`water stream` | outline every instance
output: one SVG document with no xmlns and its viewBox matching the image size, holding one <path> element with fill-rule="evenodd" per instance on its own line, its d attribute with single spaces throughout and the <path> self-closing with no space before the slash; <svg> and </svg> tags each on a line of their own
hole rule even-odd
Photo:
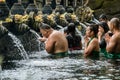
<svg viewBox="0 0 120 80">
<path fill-rule="evenodd" d="M 14 35 L 12 33 L 8 33 L 8 37 L 9 36 L 12 38 L 13 42 L 15 45 L 13 45 L 17 47 L 17 49 L 19 49 L 20 53 L 19 56 L 20 54 L 23 58 L 24 59 L 29 59 L 29 58 L 25 50 L 24 49 L 23 45 L 22 45 L 20 40 Z"/>
</svg>

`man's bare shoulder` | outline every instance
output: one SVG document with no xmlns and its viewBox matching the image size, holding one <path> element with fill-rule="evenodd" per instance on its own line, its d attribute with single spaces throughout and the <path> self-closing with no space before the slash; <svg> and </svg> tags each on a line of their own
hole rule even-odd
<svg viewBox="0 0 120 80">
<path fill-rule="evenodd" d="M 113 42 L 117 42 L 115 43 L 120 42 L 120 33 L 118 33 L 114 34 L 111 38 L 112 43 Z"/>
<path fill-rule="evenodd" d="M 62 35 L 62 33 L 60 31 L 54 30 L 52 34 L 51 33 L 50 37 L 57 37 Z"/>
<path fill-rule="evenodd" d="M 111 39 L 116 40 L 120 40 L 120 32 L 115 34 L 111 37 Z"/>
<path fill-rule="evenodd" d="M 63 34 L 59 31 L 55 30 L 52 34 L 54 36 L 58 36 Z"/>
</svg>

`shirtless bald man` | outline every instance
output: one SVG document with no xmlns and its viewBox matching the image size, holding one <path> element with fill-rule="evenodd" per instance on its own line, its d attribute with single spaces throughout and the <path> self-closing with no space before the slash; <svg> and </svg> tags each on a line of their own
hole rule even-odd
<svg viewBox="0 0 120 80">
<path fill-rule="evenodd" d="M 113 34 L 112 38 L 111 36 L 110 38 L 108 34 L 106 34 L 105 39 L 105 40 L 107 44 L 106 49 L 109 55 L 110 52 L 112 56 L 110 57 L 113 58 L 117 59 L 115 58 L 119 59 L 118 58 L 120 59 L 120 20 L 117 18 L 112 18 L 109 23 L 109 28 L 110 30 Z"/>
<path fill-rule="evenodd" d="M 45 41 L 45 48 L 48 53 L 55 55 L 66 55 L 68 51 L 68 43 L 66 38 L 63 33 L 62 33 L 59 31 L 52 29 L 49 25 L 42 23 L 42 25 L 40 25 L 40 31 L 42 34 L 43 38 L 40 39 L 40 41 Z"/>
</svg>

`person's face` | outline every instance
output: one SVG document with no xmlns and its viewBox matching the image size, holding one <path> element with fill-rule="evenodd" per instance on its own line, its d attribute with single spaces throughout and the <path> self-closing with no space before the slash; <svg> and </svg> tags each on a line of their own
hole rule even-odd
<svg viewBox="0 0 120 80">
<path fill-rule="evenodd" d="M 87 27 L 86 30 L 86 36 L 90 37 L 91 33 L 90 27 Z"/>
<path fill-rule="evenodd" d="M 99 27 L 99 32 L 104 33 L 104 29 L 100 26 Z"/>
<path fill-rule="evenodd" d="M 48 31 L 44 29 L 40 29 L 40 31 L 42 34 L 42 36 L 48 38 Z"/>
</svg>

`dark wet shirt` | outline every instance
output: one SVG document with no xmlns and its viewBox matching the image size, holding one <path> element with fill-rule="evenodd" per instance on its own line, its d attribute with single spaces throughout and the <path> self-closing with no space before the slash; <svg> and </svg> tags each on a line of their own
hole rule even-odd
<svg viewBox="0 0 120 80">
<path fill-rule="evenodd" d="M 105 39 L 103 36 L 100 42 L 99 41 L 100 48 L 106 48 L 106 44 Z"/>
<path fill-rule="evenodd" d="M 68 34 L 66 38 L 67 38 L 68 42 L 68 46 L 70 50 L 80 50 L 81 48 L 80 41 L 81 43 L 81 36 L 76 34 L 77 35 L 74 35 Z"/>
</svg>

